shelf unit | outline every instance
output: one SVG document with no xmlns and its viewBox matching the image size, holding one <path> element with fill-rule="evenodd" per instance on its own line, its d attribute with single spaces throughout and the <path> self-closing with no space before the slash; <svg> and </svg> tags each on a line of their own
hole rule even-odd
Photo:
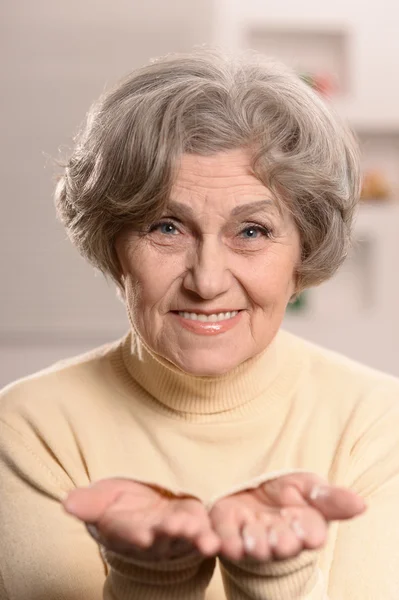
<svg viewBox="0 0 399 600">
<path fill-rule="evenodd" d="M 354 228 L 354 245 L 346 261 L 334 278 L 320 286 L 307 291 L 303 309 L 287 313 L 284 323 L 285 328 L 301 336 L 334 350 L 339 351 L 365 363 L 399 376 L 399 297 L 398 256 L 399 202 L 363 202 L 360 206 Z"/>
<path fill-rule="evenodd" d="M 349 92 L 351 84 L 350 79 L 349 56 L 349 32 L 344 28 L 334 28 L 296 27 L 292 25 L 279 25 L 275 24 L 270 26 L 250 25 L 243 35 L 243 41 L 246 46 L 283 62 L 301 73 L 312 73 L 316 74 L 329 73 L 333 78 L 336 88 L 336 94 L 340 96 Z"/>
</svg>

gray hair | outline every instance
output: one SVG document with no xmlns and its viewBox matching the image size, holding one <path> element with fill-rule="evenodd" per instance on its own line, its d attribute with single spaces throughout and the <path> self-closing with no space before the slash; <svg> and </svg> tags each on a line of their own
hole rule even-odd
<svg viewBox="0 0 399 600">
<path fill-rule="evenodd" d="M 85 258 L 120 285 L 120 268 L 115 249 L 115 239 L 128 223 L 140 227 L 159 217 L 167 204 L 179 157 L 184 153 L 207 155 L 244 147 L 252 149 L 252 167 L 254 175 L 271 190 L 280 206 L 288 207 L 300 233 L 302 252 L 298 275 L 300 289 L 318 284 L 332 276 L 345 258 L 350 241 L 352 221 L 360 190 L 359 159 L 358 147 L 352 135 L 312 89 L 287 67 L 251 52 L 232 56 L 213 50 L 199 49 L 190 54 L 166 56 L 138 69 L 101 97 L 91 109 L 58 185 L 55 196 L 58 213 L 72 241 Z"/>
</svg>

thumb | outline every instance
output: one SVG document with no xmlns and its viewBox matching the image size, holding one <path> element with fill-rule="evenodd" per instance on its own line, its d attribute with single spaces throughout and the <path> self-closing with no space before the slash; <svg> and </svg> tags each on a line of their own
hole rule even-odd
<svg viewBox="0 0 399 600">
<path fill-rule="evenodd" d="M 126 481 L 116 479 L 112 480 L 108 479 L 99 481 L 87 487 L 74 488 L 63 500 L 62 504 L 66 512 L 75 516 L 82 521 L 94 523 L 100 519 L 109 506 L 115 502 L 122 492 L 126 491 Z"/>
<path fill-rule="evenodd" d="M 366 510 L 366 504 L 364 499 L 349 489 L 341 487 L 315 484 L 309 492 L 308 496 L 309 504 L 319 510 L 326 520 L 340 520 L 349 519 L 361 514 Z"/>
<path fill-rule="evenodd" d="M 311 473 L 294 473 L 296 474 L 285 475 L 265 483 L 263 486 L 263 491 L 266 495 L 269 501 L 275 506 L 301 506 L 309 505 L 317 509 L 327 521 L 331 520 L 351 518 L 362 513 L 366 509 L 366 505 L 363 499 L 352 491 L 346 488 L 331 485 L 326 481 L 315 474 Z"/>
</svg>

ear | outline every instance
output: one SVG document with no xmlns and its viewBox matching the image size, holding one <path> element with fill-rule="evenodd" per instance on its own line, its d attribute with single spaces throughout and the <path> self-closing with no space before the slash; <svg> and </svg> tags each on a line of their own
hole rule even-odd
<svg viewBox="0 0 399 600">
<path fill-rule="evenodd" d="M 293 276 L 294 288 L 293 294 L 292 297 L 292 301 L 295 301 L 298 297 L 305 289 L 303 285 L 303 280 L 301 272 L 300 264 L 298 264 L 295 269 L 295 272 Z"/>
<path fill-rule="evenodd" d="M 300 283 L 300 276 L 297 270 L 296 270 L 293 275 L 291 283 L 291 294 L 288 303 L 294 303 L 298 296 L 302 291 Z"/>
<path fill-rule="evenodd" d="M 124 273 L 125 272 L 120 271 L 118 283 L 118 286 L 123 294 L 125 293 L 126 283 L 126 277 Z"/>
<path fill-rule="evenodd" d="M 124 283 L 124 278 L 125 277 L 121 276 L 120 283 L 117 284 L 116 289 L 116 295 L 119 300 L 124 304 L 125 304 L 126 298 Z"/>
</svg>

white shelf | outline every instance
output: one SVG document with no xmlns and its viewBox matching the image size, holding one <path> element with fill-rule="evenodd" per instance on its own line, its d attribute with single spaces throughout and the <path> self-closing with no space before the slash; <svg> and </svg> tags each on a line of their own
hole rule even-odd
<svg viewBox="0 0 399 600">
<path fill-rule="evenodd" d="M 331 28 L 295 27 L 270 25 L 266 26 L 255 25 L 247 27 L 244 38 L 245 45 L 288 64 L 298 72 L 319 75 L 327 73 L 332 76 L 337 86 L 337 94 L 347 93 L 350 87 L 348 49 L 348 32 L 344 29 Z"/>
</svg>

